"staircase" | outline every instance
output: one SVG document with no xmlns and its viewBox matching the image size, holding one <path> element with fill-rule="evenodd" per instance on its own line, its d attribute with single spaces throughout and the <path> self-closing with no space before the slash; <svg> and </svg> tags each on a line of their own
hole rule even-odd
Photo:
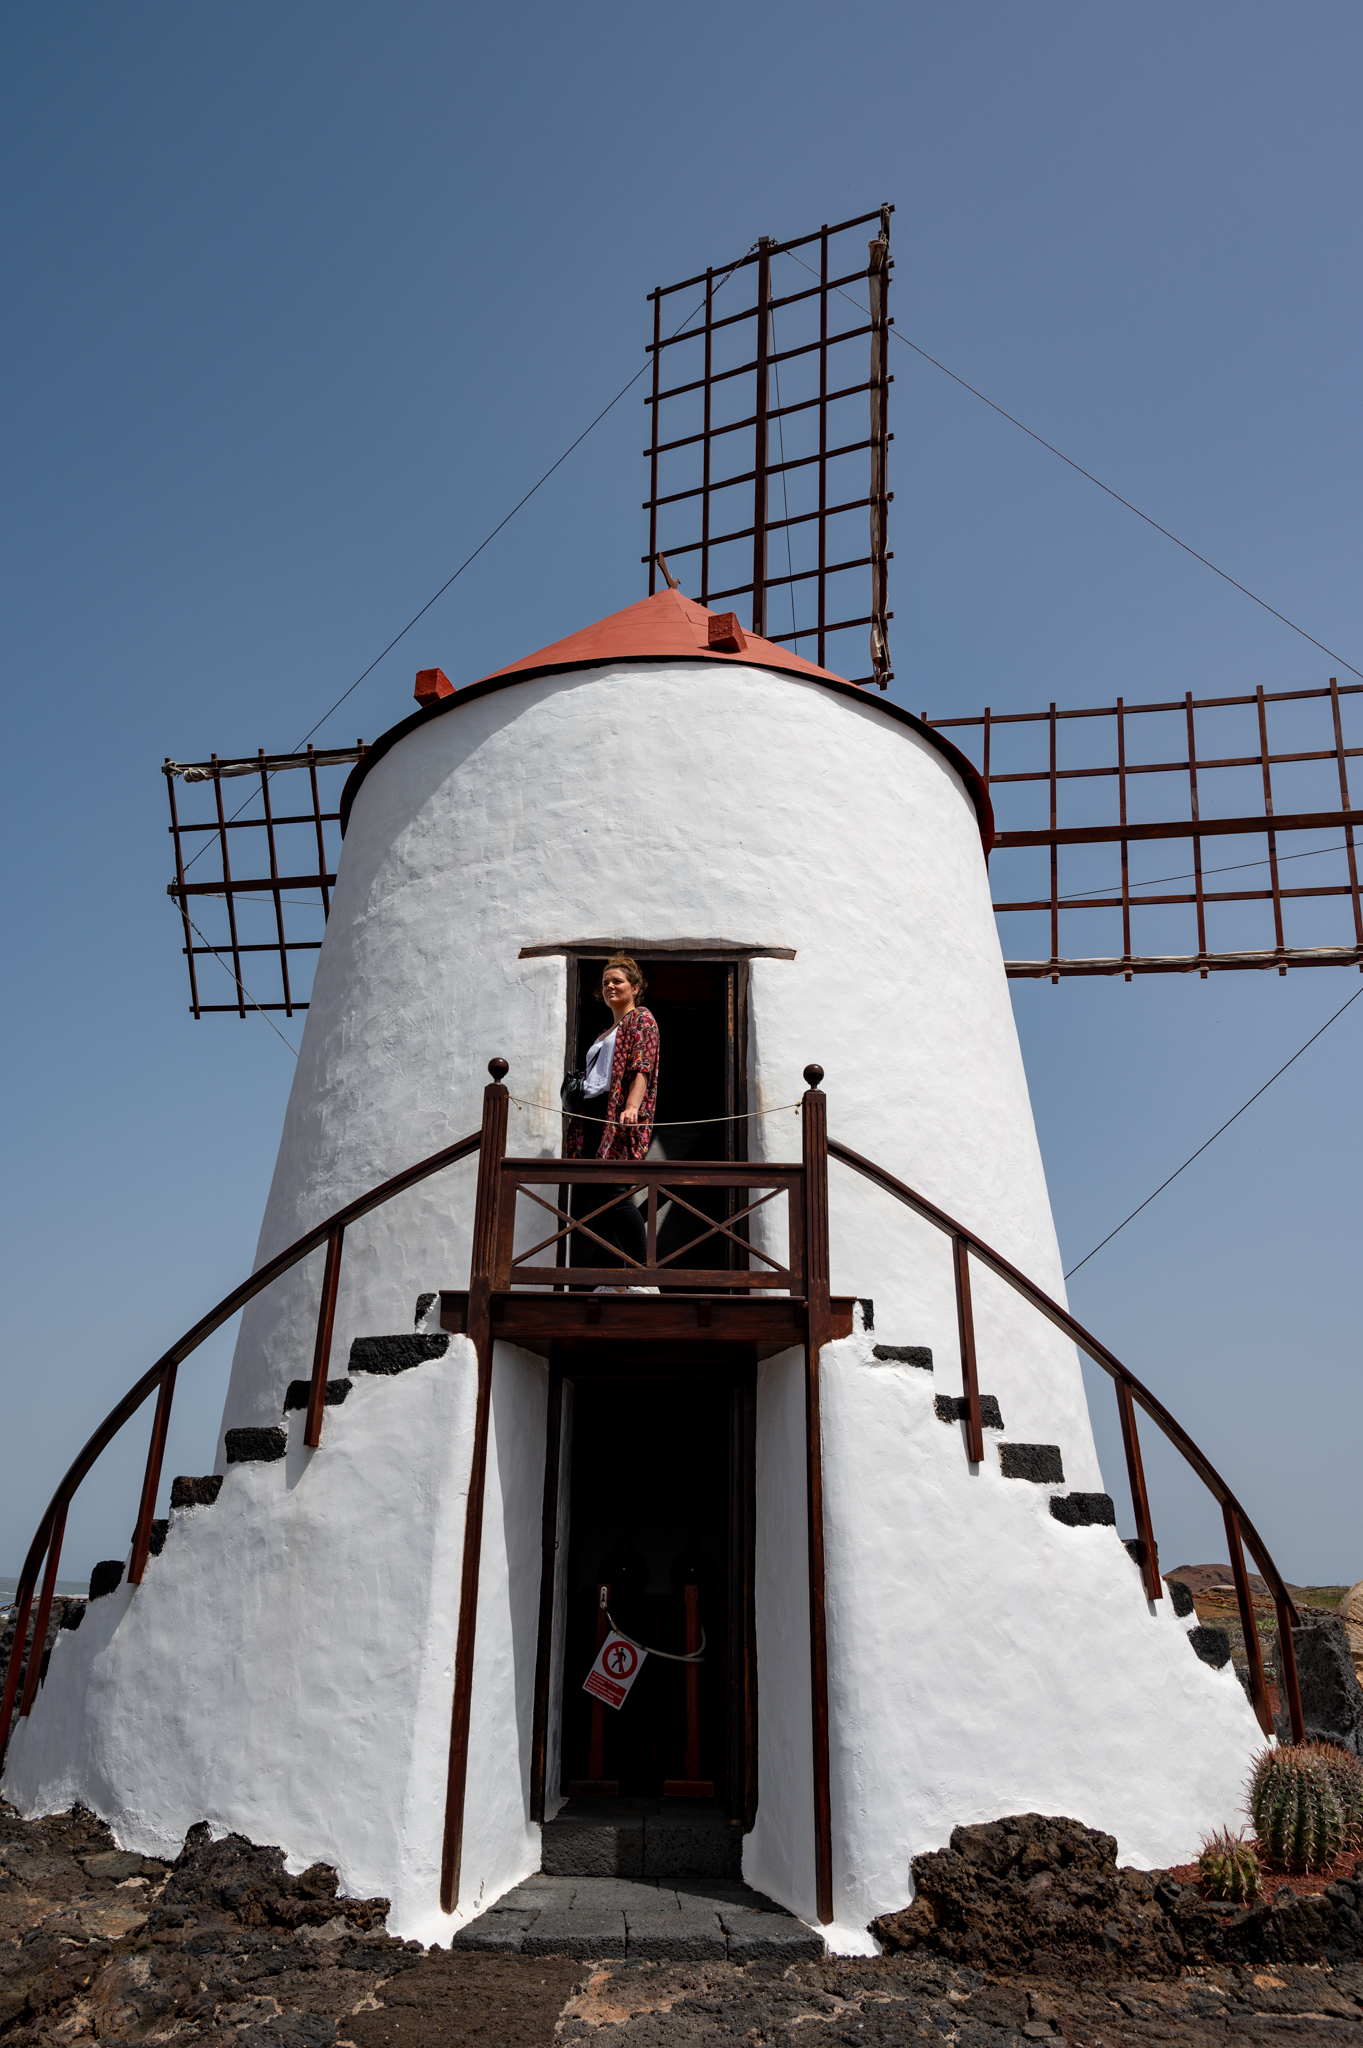
<svg viewBox="0 0 1363 2048">
<path fill-rule="evenodd" d="M 1050 1488 L 1050 1516 L 1068 1528 L 1116 1523 L 1109 1495 L 1067 1491 L 1059 1446 L 1010 1441 L 998 1400 L 980 1393 L 971 1299 L 971 1260 L 983 1264 L 1111 1377 L 1117 1397 L 1136 1532 L 1128 1547 L 1151 1602 L 1164 1598 L 1137 1437 L 1138 1408 L 1173 1443 L 1222 1508 L 1248 1654 L 1247 1690 L 1266 1736 L 1274 1732 L 1243 1552 L 1247 1544 L 1276 1602 L 1283 1687 L 1293 1740 L 1304 1733 L 1291 1630 L 1299 1619 L 1272 1557 L 1229 1487 L 1169 1412 L 1095 1337 L 975 1234 L 876 1164 L 828 1137 L 821 1068 L 806 1068 L 801 1159 L 782 1163 L 696 1162 L 631 1165 L 628 1178 L 647 1201 L 647 1260 L 632 1277 L 661 1294 L 597 1295 L 576 1290 L 620 1278 L 618 1268 L 565 1268 L 567 1238 L 592 1220 L 572 1218 L 566 1191 L 575 1184 L 608 1189 L 619 1163 L 507 1159 L 505 1061 L 492 1061 L 481 1129 L 372 1189 L 267 1262 L 169 1349 L 102 1422 L 62 1480 L 29 1547 L 15 1600 L 15 1631 L 0 1706 L 0 1760 L 14 1716 L 31 1713 L 44 1661 L 23 1650 L 48 1638 L 69 1501 L 102 1450 L 154 1392 L 157 1402 L 126 1577 L 135 1589 L 166 1540 L 167 1523 L 154 1517 L 177 1369 L 222 1323 L 316 1248 L 327 1247 L 312 1373 L 288 1386 L 281 1424 L 227 1432 L 228 1463 L 272 1462 L 287 1455 L 289 1412 L 303 1410 L 303 1443 L 321 1446 L 325 1412 L 346 1400 L 354 1381 L 328 1375 L 343 1240 L 350 1225 L 433 1174 L 477 1153 L 479 1170 L 469 1290 L 440 1296 L 439 1329 L 355 1341 L 347 1371 L 392 1377 L 445 1354 L 451 1330 L 467 1334 L 478 1358 L 477 1408 L 464 1530 L 441 1905 L 449 1913 L 458 1902 L 494 1341 L 500 1337 L 545 1354 L 553 1346 L 741 1342 L 762 1357 L 799 1348 L 805 1353 L 814 1808 L 819 1918 L 831 1919 L 831 1840 L 818 1361 L 823 1347 L 853 1329 L 854 1301 L 831 1295 L 828 1258 L 828 1161 L 853 1170 L 948 1238 L 955 1272 L 962 1393 L 933 1396 L 939 1422 L 960 1431 L 966 1461 L 978 1467 L 992 1433 L 1003 1478 Z M 735 1882 L 735 1834 L 703 1814 L 684 1820 L 642 1805 L 620 1816 L 567 1808 L 545 1827 L 545 1867 L 518 1904 L 495 1909 L 529 1916 L 516 1939 L 532 1941 L 544 1903 L 527 1902 L 538 1884 L 673 1886 L 700 1884 Z M 657 1253 L 657 1213 L 679 1181 L 724 1194 L 727 1218 L 701 1234 L 719 1240 L 724 1263 L 703 1268 Z M 786 1197 L 790 1242 L 782 1262 L 739 1234 L 745 1216 L 779 1195 Z M 527 1253 L 514 1252 L 517 1200 L 523 1196 L 550 1212 L 560 1227 Z M 212 1506 L 222 1475 L 174 1481 L 172 1508 Z M 933 1357 L 921 1346 L 874 1345 L 875 1362 L 931 1373 Z M 122 1558 L 96 1567 L 92 1598 L 113 1591 L 126 1570 Z M 740 1939 L 714 1907 L 725 1944 Z M 417 1322 L 430 1320 L 432 1297 L 422 1297 Z M 551 1244 L 555 1265 L 530 1263 Z"/>
</svg>

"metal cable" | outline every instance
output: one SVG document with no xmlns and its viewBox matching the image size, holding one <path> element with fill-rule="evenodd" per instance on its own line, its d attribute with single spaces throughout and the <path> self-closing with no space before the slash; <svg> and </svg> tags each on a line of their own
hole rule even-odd
<svg viewBox="0 0 1363 2048">
<path fill-rule="evenodd" d="M 1190 1165 L 1280 1077 L 1363 993 L 1360 987 L 1324 1024 L 1224 1123 L 1149 1196 L 1072 1268 L 1063 1275 L 1067 1280 L 1101 1250 Z"/>
<path fill-rule="evenodd" d="M 894 337 L 1073 469 L 1284 624 L 1352 673 L 1363 678 L 1363 672 L 1312 635 L 1137 506 L 926 351 L 911 341 L 896 328 L 890 328 Z M 869 310 L 842 288 L 834 287 L 843 298 L 869 317 Z M 819 274 L 792 251 L 783 251 L 813 275 Z"/>
<path fill-rule="evenodd" d="M 647 358 L 639 369 L 495 527 L 486 536 L 437 591 L 419 610 L 296 745 L 293 751 L 298 752 L 431 608 L 576 449 L 644 374 L 649 366 Z M 682 320 L 669 338 L 674 340 L 706 305 L 704 298 Z M 722 276 L 709 294 L 711 301 L 739 266 L 735 264 Z M 186 866 L 186 872 L 212 842 L 208 839 Z M 253 799 L 249 796 L 228 821 L 235 820 Z"/>
<path fill-rule="evenodd" d="M 1196 870 L 1164 877 L 1146 878 L 1130 882 L 1129 889 L 1145 889 L 1159 886 L 1164 883 L 1196 878 Z M 1337 845 L 1290 854 L 1277 854 L 1279 865 L 1287 861 L 1347 851 L 1347 842 L 1341 842 Z M 1201 871 L 1204 877 L 1271 865 L 1270 860 L 1266 859 L 1207 868 Z M 1061 905 L 1078 901 L 1084 897 L 1111 893 L 1115 885 L 1107 884 L 1085 890 L 1071 891 L 1057 899 Z M 1271 816 L 1267 822 L 1271 828 Z"/>
<path fill-rule="evenodd" d="M 201 940 L 205 948 L 219 960 L 236 984 L 244 997 L 262 1016 L 297 1060 L 298 1051 L 273 1022 L 267 1013 L 246 988 L 223 955 L 230 949 L 219 949 L 211 944 L 185 909 L 184 918 Z"/>
</svg>

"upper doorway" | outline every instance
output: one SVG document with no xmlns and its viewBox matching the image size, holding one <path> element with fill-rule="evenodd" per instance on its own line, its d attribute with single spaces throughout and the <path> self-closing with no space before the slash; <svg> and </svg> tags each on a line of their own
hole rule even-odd
<svg viewBox="0 0 1363 2048">
<path fill-rule="evenodd" d="M 746 1158 L 746 1130 L 741 1121 L 746 1105 L 746 1044 L 747 962 L 664 955 L 635 954 L 648 986 L 642 1001 L 658 1021 L 660 1037 L 659 1085 L 655 1123 L 655 1156 L 670 1158 Z M 593 1040 L 610 1024 L 610 1013 L 596 992 L 608 952 L 577 955 L 570 960 L 568 1038 L 572 1064 L 581 1067 Z"/>
<path fill-rule="evenodd" d="M 743 1160 L 749 1156 L 745 1112 L 748 961 L 636 952 L 635 957 L 648 985 L 642 1000 L 657 1020 L 660 1038 L 659 1077 L 654 1133 L 649 1155 L 652 1160 Z M 569 959 L 567 1041 L 571 1064 L 581 1068 L 593 1040 L 610 1024 L 610 1013 L 597 992 L 609 951 L 573 954 Z M 730 1190 L 687 1189 L 684 1201 L 659 1205 L 659 1257 L 673 1257 L 706 1233 L 706 1223 L 689 1211 L 701 1210 L 709 1221 L 722 1222 L 740 1206 Z M 727 1236 L 708 1236 L 706 1262 L 720 1267 L 746 1263 L 746 1253 Z M 588 1154 L 595 1151 L 598 1134 L 589 1133 Z M 613 1264 L 608 1254 L 593 1250 L 592 1256 Z M 746 1223 L 739 1222 L 737 1235 L 746 1236 Z"/>
</svg>

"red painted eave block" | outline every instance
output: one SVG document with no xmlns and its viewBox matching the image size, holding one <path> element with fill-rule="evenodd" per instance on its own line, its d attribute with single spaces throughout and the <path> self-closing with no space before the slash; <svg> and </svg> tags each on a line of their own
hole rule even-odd
<svg viewBox="0 0 1363 2048">
<path fill-rule="evenodd" d="M 424 707 L 434 703 L 455 693 L 454 687 L 441 669 L 433 668 L 417 672 L 414 693 L 417 703 Z"/>
<path fill-rule="evenodd" d="M 711 614 L 708 623 L 708 646 L 713 651 L 741 654 L 746 651 L 747 642 L 736 615 L 732 611 L 721 614 Z"/>
</svg>

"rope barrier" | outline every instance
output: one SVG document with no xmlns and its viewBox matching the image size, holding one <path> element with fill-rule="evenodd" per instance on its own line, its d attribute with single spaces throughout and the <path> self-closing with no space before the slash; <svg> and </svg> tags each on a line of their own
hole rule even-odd
<svg viewBox="0 0 1363 2048">
<path fill-rule="evenodd" d="M 682 1654 L 666 1652 L 640 1642 L 621 1629 L 606 1609 L 607 1620 L 615 1634 L 645 1654 L 688 1664 L 698 1664 L 703 1661 L 706 1647 L 706 1636 L 703 1624 L 701 1630 L 701 1643 L 696 1652 Z"/>
<path fill-rule="evenodd" d="M 801 1103 L 797 1101 L 768 1109 L 685 1120 L 655 1121 L 649 1126 L 653 1130 L 691 1127 L 753 1119 L 800 1109 Z M 550 1105 L 528 1102 L 511 1094 L 510 1099 L 518 1108 L 541 1111 L 564 1119 L 597 1124 L 619 1123 L 619 1118 L 602 1118 L 569 1111 Z"/>
</svg>

